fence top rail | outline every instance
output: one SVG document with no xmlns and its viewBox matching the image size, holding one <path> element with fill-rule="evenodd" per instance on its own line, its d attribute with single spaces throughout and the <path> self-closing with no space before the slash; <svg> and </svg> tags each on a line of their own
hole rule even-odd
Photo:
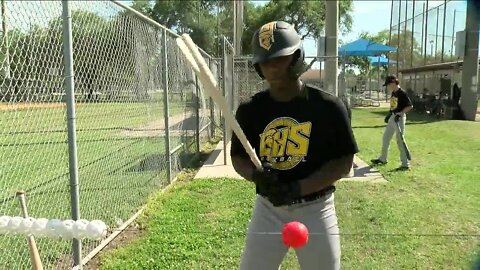
<svg viewBox="0 0 480 270">
<path fill-rule="evenodd" d="M 252 56 L 248 56 L 242 55 L 244 56 L 236 56 L 233 58 L 240 60 L 252 60 L 253 58 Z"/>
<path fill-rule="evenodd" d="M 132 13 L 140 19 L 141 19 L 145 22 L 162 29 L 167 33 L 174 36 L 176 38 L 181 36 L 163 25 L 157 22 L 146 16 L 140 12 L 122 3 L 118 0 L 110 0 L 111 2 L 128 11 Z M 200 52 L 206 55 L 209 58 L 213 58 L 201 48 L 197 46 Z"/>
</svg>

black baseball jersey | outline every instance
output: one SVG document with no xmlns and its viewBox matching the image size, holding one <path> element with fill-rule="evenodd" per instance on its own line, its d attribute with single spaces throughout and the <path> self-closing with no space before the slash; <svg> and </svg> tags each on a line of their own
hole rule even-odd
<svg viewBox="0 0 480 270">
<path fill-rule="evenodd" d="M 320 90 L 306 86 L 302 94 L 287 102 L 281 102 L 273 100 L 268 91 L 263 91 L 253 96 L 249 102 L 240 105 L 236 113 L 236 118 L 245 134 L 260 160 L 270 162 L 275 170 L 277 170 L 281 181 L 295 181 L 306 177 L 317 170 L 328 161 L 347 155 L 358 153 L 358 148 L 350 124 L 350 120 L 344 103 L 336 97 Z M 231 156 L 242 156 L 248 158 L 248 155 L 234 133 L 232 137 Z"/>
<path fill-rule="evenodd" d="M 404 90 L 400 89 L 396 90 L 398 91 L 393 91 L 390 100 L 390 110 L 391 112 L 396 113 L 401 112 L 405 107 L 413 105 L 410 99 Z"/>
</svg>

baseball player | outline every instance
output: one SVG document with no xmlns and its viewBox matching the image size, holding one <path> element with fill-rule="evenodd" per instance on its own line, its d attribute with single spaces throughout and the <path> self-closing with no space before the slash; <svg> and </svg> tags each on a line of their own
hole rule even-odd
<svg viewBox="0 0 480 270">
<path fill-rule="evenodd" d="M 281 21 L 275 21 L 266 24 L 256 31 L 252 39 L 253 63 L 258 74 L 269 82 L 269 89 L 256 94 L 247 102 L 240 105 L 236 113 L 236 118 L 264 167 L 262 171 L 257 170 L 236 136 L 232 135 L 231 157 L 234 168 L 242 176 L 256 185 L 256 200 L 239 269 L 245 270 L 260 269 L 265 270 L 278 269 L 288 249 L 283 243 L 281 233 L 284 224 L 293 221 L 299 221 L 306 225 L 310 233 L 309 242 L 303 247 L 296 250 L 297 256 L 302 269 L 340 269 L 340 246 L 339 231 L 334 203 L 335 182 L 348 173 L 352 165 L 354 154 L 358 151 L 345 105 L 337 97 L 304 84 L 299 78 L 304 69 L 304 53 L 300 37 L 291 24 Z"/>
<path fill-rule="evenodd" d="M 387 77 L 383 86 L 387 86 L 388 90 L 392 91 L 390 102 L 390 111 L 384 120 L 387 125 L 383 137 L 383 143 L 380 157 L 370 160 L 375 165 L 382 165 L 387 163 L 388 151 L 390 142 L 394 133 L 396 133 L 397 146 L 398 146 L 400 153 L 401 166 L 396 170 L 409 170 L 410 166 L 405 149 L 402 144 L 402 140 L 401 135 L 398 131 L 398 125 L 405 136 L 405 129 L 406 115 L 413 107 L 411 100 L 403 89 L 399 85 L 398 79 L 395 76 L 391 75 Z"/>
</svg>

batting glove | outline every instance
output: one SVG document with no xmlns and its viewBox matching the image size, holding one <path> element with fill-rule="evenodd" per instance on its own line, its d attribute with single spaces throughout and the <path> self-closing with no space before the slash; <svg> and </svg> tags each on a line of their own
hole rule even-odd
<svg viewBox="0 0 480 270">
<path fill-rule="evenodd" d="M 389 120 L 391 115 L 389 114 L 384 118 L 384 122 L 387 123 L 388 123 Z"/>
<path fill-rule="evenodd" d="M 292 202 L 296 198 L 300 197 L 300 186 L 298 182 L 284 183 L 279 181 L 278 173 L 273 170 L 271 163 L 262 163 L 263 171 L 256 170 L 253 174 L 252 179 L 256 185 L 257 193 L 266 197 L 275 206 L 279 206 L 286 205 Z"/>
<path fill-rule="evenodd" d="M 256 170 L 253 172 L 252 179 L 255 184 L 259 184 L 263 182 L 271 183 L 279 181 L 276 179 L 278 178 L 277 173 L 272 170 L 272 165 L 269 163 L 262 163 L 263 170 Z"/>
<path fill-rule="evenodd" d="M 262 164 L 263 170 L 255 170 L 252 176 L 252 180 L 256 185 L 258 194 L 267 195 L 265 194 L 264 194 L 269 187 L 278 183 L 278 174 L 274 171 L 272 169 L 272 165 L 269 163 L 264 163 Z"/>
<path fill-rule="evenodd" d="M 267 197 L 272 204 L 277 207 L 279 206 L 288 205 L 292 203 L 296 199 L 301 198 L 300 185 L 297 181 L 293 182 L 285 183 L 279 183 L 275 186 L 270 189 Z"/>
<path fill-rule="evenodd" d="M 396 113 L 394 120 L 396 121 L 394 122 L 399 122 L 399 121 L 401 117 L 401 115 L 397 114 Z"/>
</svg>

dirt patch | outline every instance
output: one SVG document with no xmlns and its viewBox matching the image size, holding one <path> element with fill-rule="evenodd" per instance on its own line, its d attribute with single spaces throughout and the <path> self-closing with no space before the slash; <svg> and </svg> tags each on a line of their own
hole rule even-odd
<svg viewBox="0 0 480 270">
<path fill-rule="evenodd" d="M 55 103 L 51 102 L 53 103 L 0 103 L 0 110 L 4 111 L 15 110 L 24 110 L 42 108 L 52 108 L 65 107 L 67 103 Z"/>
<path fill-rule="evenodd" d="M 98 269 L 101 265 L 99 254 L 103 254 L 108 251 L 116 249 L 121 246 L 126 245 L 130 242 L 142 236 L 144 231 L 136 225 L 135 221 L 119 234 L 110 242 L 98 253 L 90 260 L 84 265 L 82 269 L 94 270 Z M 73 261 L 72 255 L 68 254 L 63 256 L 58 259 L 52 269 L 57 270 L 70 269 L 74 266 Z M 88 254 L 84 246 L 82 251 L 84 257 Z"/>
<path fill-rule="evenodd" d="M 186 113 L 174 115 L 169 117 L 170 134 L 176 136 L 183 135 L 194 136 L 196 128 L 195 115 L 192 113 Z M 165 135 L 165 119 L 157 119 L 159 120 L 152 121 L 143 126 L 136 128 L 126 130 L 122 130 L 119 135 L 126 137 L 142 137 L 161 136 Z M 209 119 L 205 117 L 200 119 L 200 126 L 202 127 L 208 123 Z"/>
<path fill-rule="evenodd" d="M 159 120 L 152 121 L 141 127 L 132 129 L 124 130 L 120 132 L 120 136 L 131 137 L 142 137 L 159 136 L 163 136 L 165 133 L 165 119 L 157 119 Z M 182 114 L 171 116 L 169 118 L 169 126 L 173 126 L 177 125 L 183 121 L 184 119 L 192 117 L 192 114 L 188 113 L 186 114 Z"/>
<path fill-rule="evenodd" d="M 94 257 L 83 266 L 83 270 L 94 270 L 98 269 L 101 265 L 100 257 L 99 255 L 109 251 L 114 250 L 120 247 L 125 246 L 129 243 L 136 239 L 137 239 L 143 235 L 144 232 L 145 231 L 137 227 L 135 222 L 134 222 L 116 237 L 103 249 Z"/>
</svg>

